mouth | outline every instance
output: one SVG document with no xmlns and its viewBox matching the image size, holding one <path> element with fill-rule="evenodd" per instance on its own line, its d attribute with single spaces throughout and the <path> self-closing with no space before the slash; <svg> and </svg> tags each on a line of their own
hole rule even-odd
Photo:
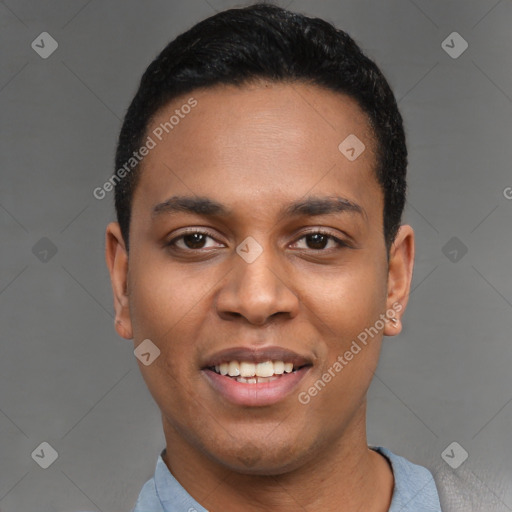
<svg viewBox="0 0 512 512">
<path fill-rule="evenodd" d="M 202 373 L 213 388 L 221 397 L 234 404 L 244 406 L 260 406 L 271 405 L 285 399 L 298 385 L 312 366 L 312 361 L 293 352 L 276 347 L 272 347 L 260 350 L 253 350 L 244 348 L 232 349 L 219 353 L 209 359 L 202 369 Z"/>
<path fill-rule="evenodd" d="M 225 376 L 233 379 L 240 383 L 247 384 L 258 384 L 271 382 L 280 378 L 284 375 L 296 372 L 309 365 L 295 366 L 293 362 L 280 360 L 269 360 L 258 363 L 247 361 L 242 361 L 232 360 L 207 368 L 207 369 L 214 372 L 219 375 Z"/>
</svg>

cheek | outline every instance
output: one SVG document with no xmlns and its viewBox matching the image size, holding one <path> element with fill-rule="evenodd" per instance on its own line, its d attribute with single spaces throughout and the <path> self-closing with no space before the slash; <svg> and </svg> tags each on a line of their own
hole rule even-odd
<svg viewBox="0 0 512 512">
<path fill-rule="evenodd" d="M 360 265 L 351 265 L 323 279 L 315 279 L 315 286 L 310 295 L 312 303 L 307 306 L 314 311 L 317 318 L 315 322 L 324 337 L 326 352 L 326 356 L 317 376 L 331 390 L 326 393 L 324 404 L 337 410 L 347 408 L 348 404 L 354 404 L 364 397 L 378 362 L 384 324 L 380 316 L 386 309 L 386 267 L 375 259 L 370 258 Z M 323 389 L 322 384 L 317 385 Z"/>
<path fill-rule="evenodd" d="M 171 270 L 168 265 L 146 258 L 141 265 L 134 264 L 131 268 L 130 308 L 135 344 L 138 345 L 142 340 L 149 339 L 159 348 L 160 354 L 151 365 L 146 366 L 139 363 L 140 370 L 151 392 L 159 404 L 163 400 L 174 400 L 177 394 L 171 390 L 178 390 L 190 381 L 190 371 L 195 361 L 195 345 L 189 341 L 196 339 L 195 332 L 199 317 L 204 315 L 205 299 L 205 287 L 191 281 L 185 273 Z M 157 398 L 158 393 L 164 393 L 168 396 Z"/>
<path fill-rule="evenodd" d="M 134 264 L 131 268 L 132 285 L 130 291 L 130 311 L 136 339 L 142 339 L 146 337 L 165 340 L 177 330 L 181 329 L 185 326 L 191 326 L 191 320 L 200 313 L 205 306 L 207 298 L 207 292 L 215 282 L 215 276 L 211 276 L 208 272 L 189 272 L 184 268 L 158 257 L 146 257 L 143 262 Z"/>
<path fill-rule="evenodd" d="M 337 337 L 338 342 L 346 341 L 348 337 L 356 337 L 362 330 L 373 325 L 386 308 L 386 275 L 385 270 L 380 262 L 373 262 L 369 264 L 361 263 L 347 265 L 327 274 L 317 275 L 313 279 L 309 278 L 309 292 L 302 294 L 303 299 L 309 298 L 307 306 L 312 309 L 327 329 L 328 338 Z"/>
</svg>

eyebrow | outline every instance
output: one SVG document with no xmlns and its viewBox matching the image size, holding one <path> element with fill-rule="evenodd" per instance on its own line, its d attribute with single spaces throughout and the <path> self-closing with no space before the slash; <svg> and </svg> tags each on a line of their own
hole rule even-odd
<svg viewBox="0 0 512 512">
<path fill-rule="evenodd" d="M 289 217 L 302 216 L 316 216 L 339 213 L 355 213 L 367 218 L 366 212 L 362 206 L 346 198 L 338 196 L 312 196 L 293 202 L 286 206 L 280 211 L 279 216 Z M 209 217 L 227 217 L 231 215 L 232 211 L 222 204 L 214 200 L 207 197 L 177 196 L 173 196 L 156 205 L 152 211 L 152 217 L 154 218 L 162 214 L 171 214 L 181 212 L 189 213 Z"/>
</svg>

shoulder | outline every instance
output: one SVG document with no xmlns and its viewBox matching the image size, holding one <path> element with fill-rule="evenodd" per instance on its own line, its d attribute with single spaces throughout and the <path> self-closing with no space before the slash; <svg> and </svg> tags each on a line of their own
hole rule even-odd
<svg viewBox="0 0 512 512">
<path fill-rule="evenodd" d="M 437 483 L 443 512 L 502 512 L 510 509 L 503 500 L 506 495 L 510 485 L 510 478 L 505 474 L 499 474 L 491 468 L 471 466 L 466 463 L 455 470 L 442 461 L 435 464 L 432 468 L 433 475 Z"/>
<path fill-rule="evenodd" d="M 389 512 L 423 511 L 462 512 L 501 512 L 509 509 L 500 497 L 505 495 L 509 484 L 506 480 L 506 476 L 498 478 L 494 471 L 480 467 L 477 475 L 466 463 L 454 471 L 439 457 L 437 461 L 431 461 L 429 469 L 415 464 L 404 458 L 382 447 L 371 447 L 387 458 L 391 463 L 395 477 L 395 488 L 392 505 Z M 396 499 L 400 495 L 398 502 L 403 503 L 406 496 L 411 500 L 408 505 L 404 504 L 393 508 Z M 486 482 L 493 482 L 492 490 Z M 416 502 L 412 495 L 418 492 Z M 431 508 L 436 506 L 441 508 Z"/>
</svg>

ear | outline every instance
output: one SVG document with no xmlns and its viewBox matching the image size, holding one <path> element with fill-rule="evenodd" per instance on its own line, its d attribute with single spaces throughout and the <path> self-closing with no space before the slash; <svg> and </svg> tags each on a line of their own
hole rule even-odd
<svg viewBox="0 0 512 512">
<path fill-rule="evenodd" d="M 384 331 L 384 335 L 391 336 L 397 335 L 401 332 L 402 328 L 401 318 L 408 302 L 413 272 L 415 251 L 414 240 L 414 232 L 411 226 L 407 225 L 401 225 L 395 239 L 390 249 L 389 262 L 388 266 L 387 309 L 395 312 L 395 317 L 399 322 L 387 321 Z"/>
<path fill-rule="evenodd" d="M 115 319 L 115 329 L 120 336 L 126 339 L 133 339 L 133 334 L 129 308 L 128 281 L 128 256 L 125 245 L 118 222 L 111 222 L 106 229 L 106 247 L 105 251 L 106 261 L 110 276 L 114 299 Z"/>
</svg>

